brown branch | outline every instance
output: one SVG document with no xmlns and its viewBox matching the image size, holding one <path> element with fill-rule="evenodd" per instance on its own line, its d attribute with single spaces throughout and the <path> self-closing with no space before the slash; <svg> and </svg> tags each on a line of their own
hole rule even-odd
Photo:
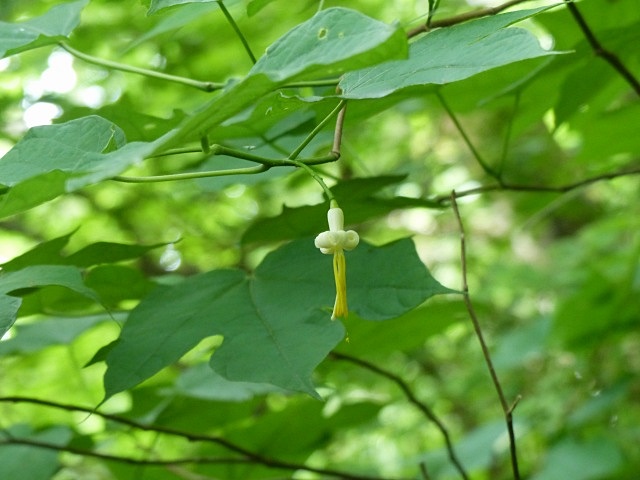
<svg viewBox="0 0 640 480">
<path fill-rule="evenodd" d="M 531 0 L 511 0 L 494 7 L 490 7 L 467 12 L 447 18 L 439 20 L 434 20 L 414 28 L 408 31 L 407 36 L 408 38 L 412 38 L 422 33 L 427 32 L 433 28 L 442 27 L 446 27 L 465 22 L 466 21 L 482 17 L 494 15 L 510 7 Z"/>
<path fill-rule="evenodd" d="M 0 397 L 0 402 L 11 403 L 29 403 L 69 411 L 78 411 L 98 416 L 105 419 L 140 430 L 154 432 L 183 438 L 193 442 L 203 442 L 216 444 L 244 457 L 244 461 L 263 465 L 269 468 L 288 470 L 292 471 L 301 470 L 346 480 L 386 480 L 382 478 L 349 473 L 337 470 L 313 467 L 281 460 L 256 453 L 220 437 L 187 432 L 166 427 L 144 424 L 118 415 L 103 413 L 91 408 L 61 403 L 28 397 L 16 396 Z M 176 464 L 174 460 L 168 464 Z"/>
<path fill-rule="evenodd" d="M 640 174 L 640 166 L 626 170 L 606 173 L 584 179 L 579 181 L 564 185 L 556 186 L 534 185 L 523 185 L 503 183 L 504 184 L 487 185 L 456 192 L 454 197 L 459 198 L 479 194 L 496 191 L 534 192 L 545 193 L 563 193 L 604 180 L 609 180 L 621 177 Z M 447 195 L 438 195 L 433 200 L 440 204 L 444 205 L 451 201 L 451 194 Z"/>
<path fill-rule="evenodd" d="M 445 425 L 425 403 L 419 400 L 407 383 L 399 376 L 372 363 L 352 356 L 336 352 L 332 352 L 331 357 L 335 359 L 352 363 L 390 380 L 399 387 L 409 402 L 419 409 L 431 422 L 433 422 L 441 433 L 445 441 L 449 459 L 464 479 L 468 480 L 469 477 L 460 461 L 456 456 L 449 433 Z"/>
<path fill-rule="evenodd" d="M 582 15 L 579 11 L 573 0 L 564 0 L 568 10 L 580 28 L 594 52 L 596 56 L 600 57 L 612 66 L 629 84 L 634 90 L 639 97 L 640 95 L 640 82 L 632 73 L 621 61 L 614 53 L 606 49 L 598 40 Z"/>
<path fill-rule="evenodd" d="M 476 312 L 470 297 L 467 276 L 467 269 L 466 246 L 464 225 L 461 218 L 456 200 L 456 193 L 454 189 L 451 194 L 451 203 L 458 225 L 460 233 L 460 251 L 462 275 L 462 292 L 465 304 L 481 347 L 482 353 L 484 358 L 501 405 L 504 414 L 508 432 L 510 448 L 511 463 L 513 472 L 514 480 L 520 480 L 515 434 L 513 426 L 513 411 L 519 398 L 509 407 L 491 358 L 490 353 L 484 338 Z"/>
</svg>

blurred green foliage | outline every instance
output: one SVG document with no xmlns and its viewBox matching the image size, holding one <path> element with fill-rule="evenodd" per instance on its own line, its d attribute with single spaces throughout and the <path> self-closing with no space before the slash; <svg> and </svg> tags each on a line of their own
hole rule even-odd
<svg viewBox="0 0 640 480">
<path fill-rule="evenodd" d="M 588 32 L 565 6 L 536 1 L 416 35 L 405 35 L 427 20 L 429 2 L 236 0 L 224 2 L 160 0 L 142 2 L 5 0 L 0 5 L 0 263 L 0 478 L 71 479 L 461 478 L 514 479 L 505 420 L 460 290 L 463 273 L 498 376 L 513 411 L 520 477 L 538 480 L 636 479 L 640 468 L 640 198 L 640 123 L 640 13 L 634 0 L 577 2 Z M 313 236 L 324 229 L 327 204 L 317 183 L 287 157 L 308 140 L 299 157 L 324 178 L 345 213 L 346 221 L 365 241 L 347 256 L 350 316 L 332 323 L 333 283 L 330 258 L 312 248 Z M 322 123 L 343 97 L 348 99 L 339 161 L 333 153 L 335 119 Z M 433 23 L 475 10 L 461 0 L 442 0 Z M 462 272 L 458 223 L 450 204 L 454 190 L 466 233 L 466 270 Z M 129 183 L 118 178 L 185 175 L 193 178 L 155 183 Z M 445 427 L 462 468 L 452 464 L 443 433 L 428 411 Z M 254 66 L 227 15 L 232 16 L 258 61 Z M 587 38 L 590 33 L 607 52 L 599 57 Z"/>
</svg>

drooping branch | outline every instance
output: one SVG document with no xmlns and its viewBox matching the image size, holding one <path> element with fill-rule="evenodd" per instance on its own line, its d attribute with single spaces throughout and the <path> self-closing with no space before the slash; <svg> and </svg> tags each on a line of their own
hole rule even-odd
<svg viewBox="0 0 640 480">
<path fill-rule="evenodd" d="M 29 397 L 15 396 L 0 397 L 0 403 L 28 403 L 68 411 L 77 411 L 100 417 L 107 420 L 139 430 L 159 433 L 185 439 L 192 442 L 199 442 L 215 444 L 239 455 L 238 459 L 234 459 L 235 463 L 253 463 L 262 465 L 268 468 L 296 471 L 300 470 L 319 474 L 332 478 L 347 480 L 393 480 L 393 479 L 356 474 L 328 468 L 319 468 L 281 460 L 254 452 L 221 437 L 188 432 L 161 426 L 145 424 L 118 415 L 103 413 L 93 408 L 85 407 Z M 207 460 L 193 462 L 197 459 L 167 460 L 166 465 L 175 465 L 181 463 L 207 463 Z M 2 443 L 15 443 L 20 440 L 24 442 L 33 441 L 28 439 L 14 439 L 8 436 Z M 51 449 L 72 452 L 66 446 L 51 444 Z M 91 454 L 96 452 L 81 450 L 75 453 L 96 456 Z M 220 458 L 210 458 L 208 463 L 221 463 Z M 37 446 L 48 448 L 45 443 Z M 126 458 L 120 461 L 127 462 Z"/>
<path fill-rule="evenodd" d="M 473 325 L 474 330 L 480 344 L 483 356 L 500 402 L 505 418 L 509 439 L 511 462 L 514 480 L 520 480 L 519 468 L 515 434 L 513 426 L 513 411 L 520 397 L 510 406 L 507 401 L 500 381 L 495 370 L 491 356 L 482 331 L 478 317 L 470 297 L 467 276 L 467 264 L 465 231 L 456 200 L 456 192 L 452 190 L 451 197 L 451 203 L 456 220 L 459 228 L 460 236 L 460 251 L 462 275 L 462 293 L 466 308 Z"/>
<path fill-rule="evenodd" d="M 460 198 L 468 196 L 498 191 L 505 191 L 543 193 L 564 193 L 598 182 L 627 176 L 640 175 L 640 167 L 636 167 L 616 172 L 611 172 L 598 175 L 568 184 L 556 186 L 538 185 L 525 185 L 505 183 L 499 184 L 482 186 L 460 191 L 456 191 L 456 198 Z M 442 205 L 448 204 L 451 200 L 451 194 L 446 195 L 438 195 L 433 200 Z"/>
<path fill-rule="evenodd" d="M 604 47 L 597 38 L 580 12 L 576 4 L 571 0 L 564 0 L 568 10 L 580 28 L 595 54 L 600 57 L 612 66 L 629 84 L 634 90 L 639 97 L 640 95 L 640 82 L 615 54 Z"/>
<path fill-rule="evenodd" d="M 348 362 L 359 366 L 389 380 L 397 385 L 410 403 L 420 410 L 436 427 L 444 438 L 449 459 L 458 471 L 463 479 L 468 480 L 469 477 L 454 450 L 450 435 L 445 425 L 431 409 L 428 405 L 418 399 L 416 395 L 407 383 L 399 376 L 379 366 L 365 360 L 348 355 L 336 352 L 332 352 L 331 357 L 335 359 Z"/>
</svg>

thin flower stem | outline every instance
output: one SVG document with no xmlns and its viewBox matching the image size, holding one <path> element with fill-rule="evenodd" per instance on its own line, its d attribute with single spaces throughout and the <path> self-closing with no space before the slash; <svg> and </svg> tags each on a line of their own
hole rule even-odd
<svg viewBox="0 0 640 480">
<path fill-rule="evenodd" d="M 210 92 L 221 89 L 225 86 L 221 83 L 205 82 L 196 80 L 189 78 L 172 75 L 148 69 L 128 65 L 113 61 L 107 60 L 92 56 L 77 50 L 69 45 L 65 42 L 58 42 L 59 46 L 75 57 L 92 64 L 115 70 L 138 74 L 148 77 L 180 84 L 199 89 L 206 92 Z"/>
<path fill-rule="evenodd" d="M 464 301 L 476 335 L 480 344 L 483 356 L 499 399 L 505 418 L 509 439 L 511 462 L 514 480 L 520 480 L 515 434 L 513 426 L 513 411 L 520 397 L 510 407 L 507 401 L 499 379 L 497 374 L 474 307 L 470 297 L 467 276 L 467 264 L 465 231 L 456 200 L 456 192 L 452 190 L 451 197 L 451 204 L 459 228 L 460 236 L 460 251 L 462 275 L 462 290 Z"/>
<path fill-rule="evenodd" d="M 336 201 L 333 194 L 322 178 L 322 177 L 317 174 L 308 164 L 298 160 L 291 160 L 291 159 L 287 161 L 293 165 L 297 166 L 304 169 L 316 182 L 320 185 L 328 199 L 332 203 Z"/>
<path fill-rule="evenodd" d="M 335 108 L 316 126 L 296 149 L 287 157 L 291 160 L 295 160 L 305 148 L 326 125 L 335 115 L 339 113 L 346 103 L 346 100 L 341 100 Z"/>
<path fill-rule="evenodd" d="M 257 60 L 250 47 L 246 38 L 243 34 L 239 28 L 237 24 L 224 4 L 223 0 L 216 0 L 222 12 L 240 40 L 245 50 L 249 56 L 253 64 L 255 64 Z"/>
</svg>

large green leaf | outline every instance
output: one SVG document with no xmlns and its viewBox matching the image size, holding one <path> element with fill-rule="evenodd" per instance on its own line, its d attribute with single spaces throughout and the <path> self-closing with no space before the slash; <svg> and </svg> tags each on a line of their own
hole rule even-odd
<svg viewBox="0 0 640 480">
<path fill-rule="evenodd" d="M 12 23 L 0 22 L 0 58 L 43 46 L 53 44 L 67 37 L 79 23 L 81 10 L 85 7 L 89 0 L 78 0 L 54 6 L 43 15 L 20 23 Z"/>
<path fill-rule="evenodd" d="M 409 59 L 392 61 L 357 71 L 346 73 L 340 83 L 345 98 L 361 99 L 366 98 L 379 98 L 408 87 L 431 84 L 443 84 L 458 81 L 496 67 L 523 60 L 556 53 L 542 48 L 536 38 L 529 31 L 518 28 L 504 28 L 540 12 L 550 7 L 542 7 L 537 9 L 522 10 L 479 19 L 448 28 L 439 29 L 427 34 L 409 45 Z"/>
<path fill-rule="evenodd" d="M 58 285 L 70 289 L 95 301 L 100 302 L 97 294 L 91 289 L 85 286 L 79 270 L 73 266 L 37 265 L 12 272 L 0 273 L 0 312 L 2 316 L 0 320 L 0 338 L 11 327 L 15 320 L 20 303 L 14 300 L 12 296 L 5 295 L 15 291 L 51 285 Z"/>
<path fill-rule="evenodd" d="M 270 46 L 242 81 L 231 84 L 219 95 L 181 125 L 172 136 L 158 146 L 160 150 L 181 144 L 187 139 L 196 139 L 224 121 L 253 104 L 259 98 L 288 82 L 296 80 L 307 80 L 339 75 L 343 72 L 376 64 L 386 60 L 406 57 L 407 43 L 404 33 L 396 26 L 391 26 L 368 17 L 356 11 L 343 8 L 330 8 L 319 12 L 307 21 L 295 27 Z"/>
<path fill-rule="evenodd" d="M 112 123 L 98 116 L 89 116 L 57 125 L 34 127 L 0 160 L 0 184 L 11 188 L 0 197 L 0 217 L 11 215 L 28 209 L 61 195 L 114 176 L 120 173 L 132 164 L 140 161 L 154 149 L 154 143 L 133 142 L 126 145 L 124 135 L 120 129 Z"/>
<path fill-rule="evenodd" d="M 334 292 L 331 258 L 318 253 L 311 239 L 303 239 L 286 245 L 268 255 L 252 276 L 237 270 L 217 270 L 192 277 L 175 286 L 159 288 L 146 297 L 131 313 L 116 344 L 111 348 L 106 358 L 108 368 L 104 378 L 106 397 L 134 386 L 176 361 L 204 338 L 222 334 L 224 341 L 211 357 L 211 367 L 228 380 L 272 384 L 289 390 L 305 392 L 317 397 L 310 377 L 313 370 L 345 334 L 342 325 L 329 319 Z M 434 280 L 419 259 L 409 239 L 378 248 L 365 244 L 347 255 L 350 306 L 360 317 L 376 320 L 396 317 L 415 307 L 431 296 L 450 291 Z"/>
</svg>

